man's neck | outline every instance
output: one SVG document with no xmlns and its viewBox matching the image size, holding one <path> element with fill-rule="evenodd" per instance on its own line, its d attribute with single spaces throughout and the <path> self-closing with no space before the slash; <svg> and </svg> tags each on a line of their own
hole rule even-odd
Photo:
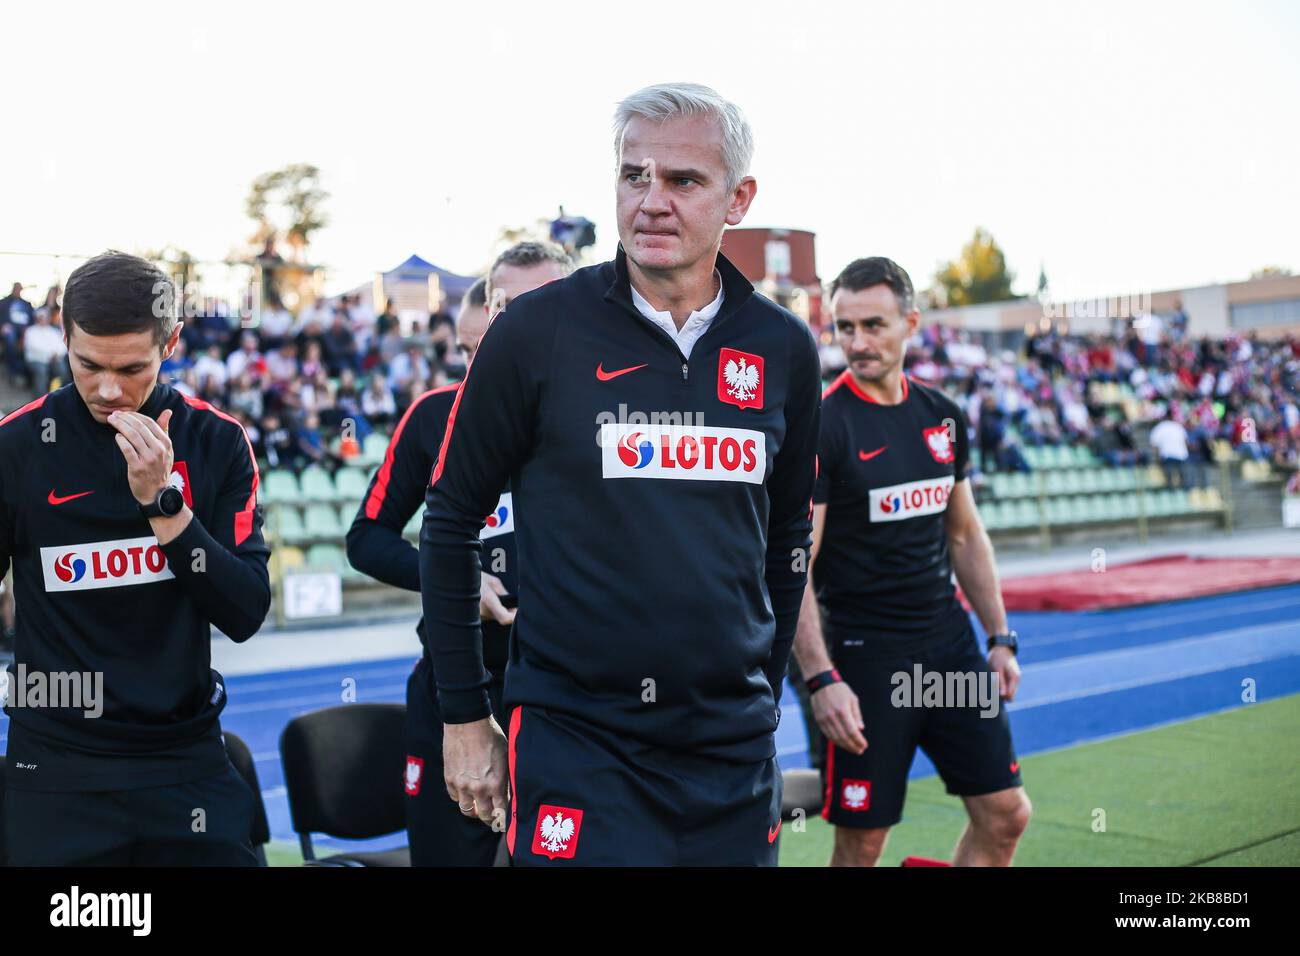
<svg viewBox="0 0 1300 956">
<path fill-rule="evenodd" d="M 903 387 L 903 375 L 901 365 L 891 370 L 878 380 L 869 380 L 861 378 L 851 372 L 855 383 L 862 392 L 878 403 L 884 405 L 898 405 L 904 400 Z"/>
<path fill-rule="evenodd" d="M 629 258 L 627 264 L 630 282 L 639 294 L 646 299 L 656 311 L 668 311 L 679 331 L 693 312 L 703 309 L 716 298 L 719 290 L 714 276 L 716 255 L 703 258 L 687 270 L 669 270 L 657 271 L 643 270 Z"/>
</svg>

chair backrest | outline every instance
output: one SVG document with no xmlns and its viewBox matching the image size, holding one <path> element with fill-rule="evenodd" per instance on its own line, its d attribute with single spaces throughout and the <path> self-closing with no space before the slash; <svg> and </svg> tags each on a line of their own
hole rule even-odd
<svg viewBox="0 0 1300 956">
<path fill-rule="evenodd" d="M 252 753 L 246 743 L 233 732 L 224 731 L 223 735 L 228 756 L 232 764 L 253 792 L 254 798 L 254 810 L 250 841 L 255 850 L 264 846 L 270 839 L 269 823 Z"/>
<path fill-rule="evenodd" d="M 370 704 L 358 703 L 319 710 L 290 720 L 281 735 L 279 745 L 293 828 L 303 837 L 315 832 L 346 839 L 369 839 L 397 832 L 405 827 L 403 777 L 405 770 L 405 706 L 401 704 Z M 310 843 L 305 839 L 304 854 L 309 853 Z"/>
</svg>

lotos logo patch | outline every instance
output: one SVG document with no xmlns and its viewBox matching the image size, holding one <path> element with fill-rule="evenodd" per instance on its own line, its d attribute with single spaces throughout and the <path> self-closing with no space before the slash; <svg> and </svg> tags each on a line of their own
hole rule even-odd
<svg viewBox="0 0 1300 956">
<path fill-rule="evenodd" d="M 137 538 L 41 548 L 40 553 L 45 589 L 49 592 L 85 590 L 142 584 L 175 579 L 154 535 Z"/>
<path fill-rule="evenodd" d="M 603 478 L 654 478 L 688 480 L 716 480 L 762 484 L 766 467 L 765 434 L 757 430 L 705 426 L 639 425 L 604 422 L 601 426 L 602 474 Z"/>
<path fill-rule="evenodd" d="M 513 532 L 515 530 L 514 513 L 511 493 L 507 492 L 501 495 L 493 512 L 487 516 L 485 523 L 480 532 L 480 539 L 485 539 Z"/>
<path fill-rule="evenodd" d="M 533 852 L 553 860 L 557 858 L 572 859 L 575 855 L 583 817 L 583 810 L 544 804 L 540 807 L 532 847 Z"/>
<path fill-rule="evenodd" d="M 939 478 L 916 481 L 871 490 L 869 496 L 869 520 L 873 522 L 895 521 L 944 512 L 954 485 L 954 477 L 950 475 Z"/>
</svg>

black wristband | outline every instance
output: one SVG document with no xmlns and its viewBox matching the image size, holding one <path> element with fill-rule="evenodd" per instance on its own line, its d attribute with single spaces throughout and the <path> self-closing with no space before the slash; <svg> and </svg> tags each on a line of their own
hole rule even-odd
<svg viewBox="0 0 1300 956">
<path fill-rule="evenodd" d="M 832 684 L 842 682 L 842 678 L 839 674 L 837 669 L 832 668 L 805 680 L 806 685 L 810 694 L 814 693 L 821 689 Z"/>
</svg>

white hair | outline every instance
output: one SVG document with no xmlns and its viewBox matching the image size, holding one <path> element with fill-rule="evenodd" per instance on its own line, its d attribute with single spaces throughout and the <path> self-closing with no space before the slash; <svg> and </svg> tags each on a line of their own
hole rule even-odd
<svg viewBox="0 0 1300 956">
<path fill-rule="evenodd" d="M 710 116 L 718 121 L 722 135 L 721 145 L 728 189 L 734 189 L 749 171 L 754 147 L 751 128 L 740 108 L 707 86 L 691 83 L 670 83 L 650 86 L 628 95 L 617 106 L 614 118 L 616 170 L 621 163 L 624 140 L 628 126 L 635 116 L 661 122 L 678 117 L 695 116 Z"/>
</svg>

